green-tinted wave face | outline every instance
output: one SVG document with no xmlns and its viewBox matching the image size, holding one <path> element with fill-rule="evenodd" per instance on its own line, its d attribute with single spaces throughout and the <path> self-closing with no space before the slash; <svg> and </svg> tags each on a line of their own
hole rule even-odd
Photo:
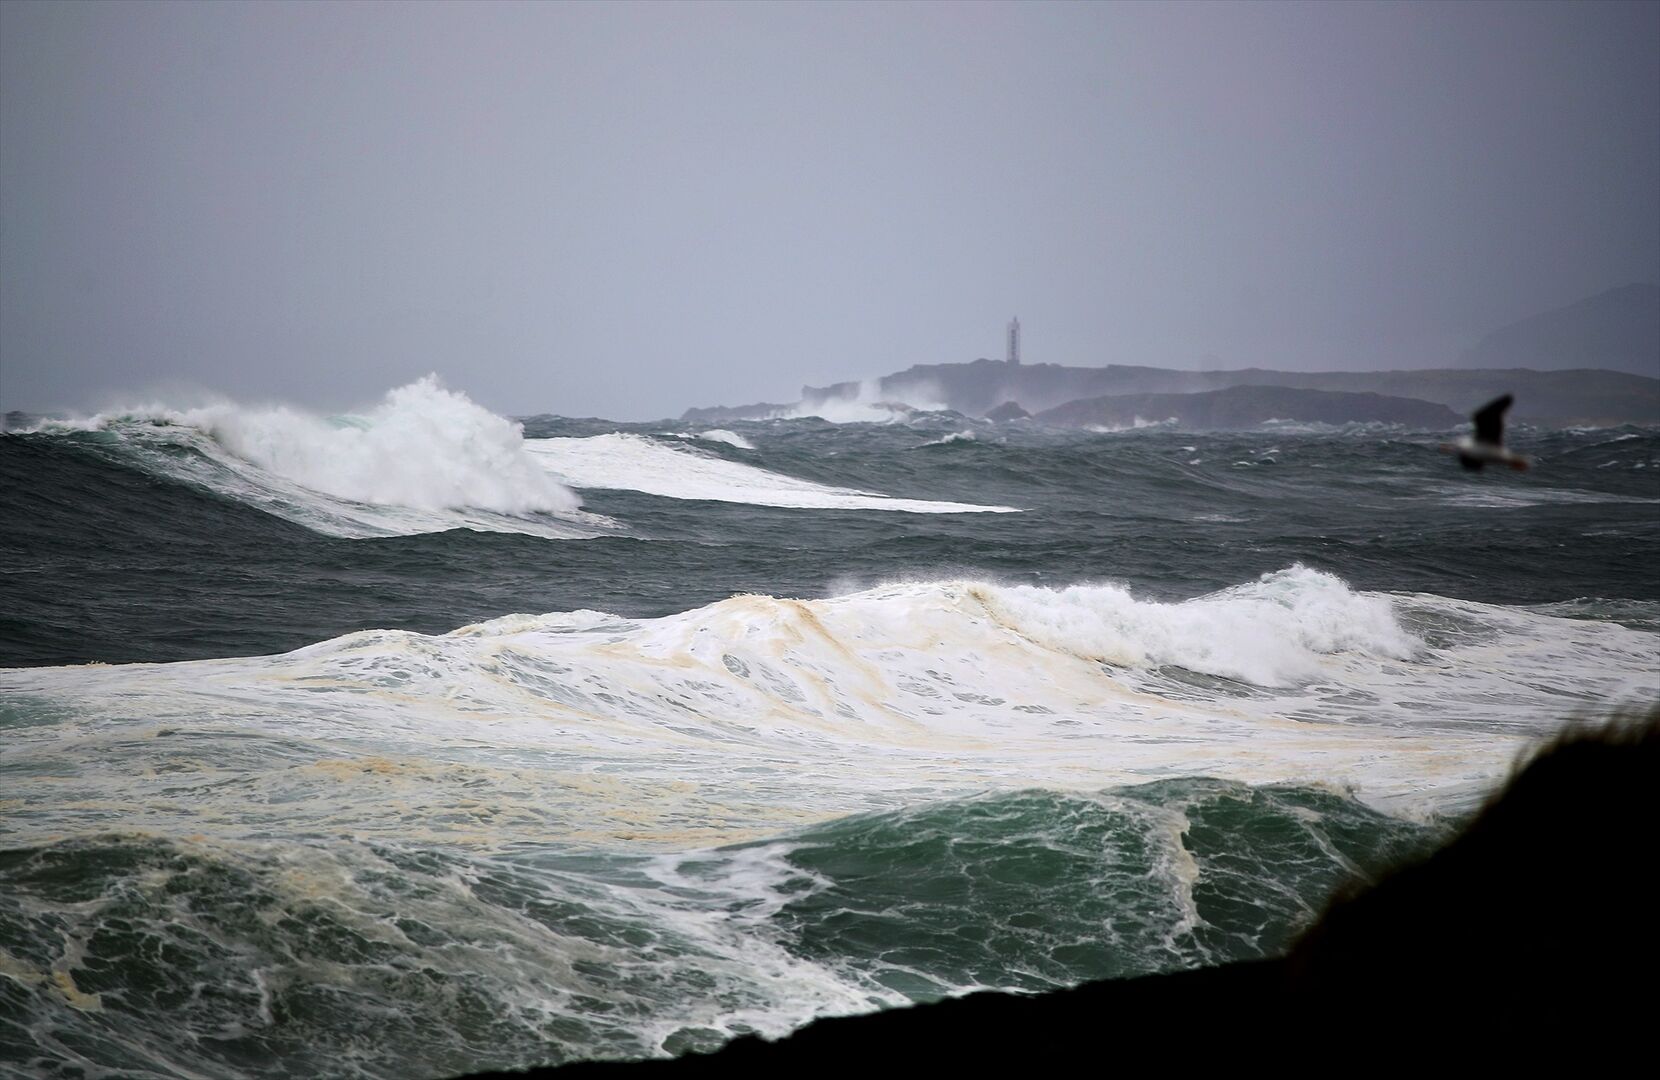
<svg viewBox="0 0 1660 1080">
<path fill-rule="evenodd" d="M 849 969 L 908 996 L 925 997 L 981 987 L 1037 989 L 1278 954 L 1343 880 L 1364 878 L 1429 843 L 1435 831 L 1378 814 L 1343 796 L 1323 791 L 1195 780 L 1160 782 L 1085 799 L 1035 791 L 847 820 L 807 833 L 787 858 L 823 884 L 780 909 L 804 956 Z"/>
<path fill-rule="evenodd" d="M 0 864 L 0 1060 L 28 1070 L 54 1060 L 134 1076 L 439 1076 L 473 1069 L 707 1049 L 746 1030 L 781 1033 L 813 1017 L 982 988 L 1033 990 L 1276 954 L 1336 887 L 1429 844 L 1437 831 L 1380 815 L 1332 791 L 1201 781 L 1163 782 L 1086 797 L 1036 791 L 958 800 L 838 821 L 771 841 L 679 855 L 627 856 L 528 848 L 490 858 L 388 844 L 209 843 L 112 836 L 7 852 Z"/>
</svg>

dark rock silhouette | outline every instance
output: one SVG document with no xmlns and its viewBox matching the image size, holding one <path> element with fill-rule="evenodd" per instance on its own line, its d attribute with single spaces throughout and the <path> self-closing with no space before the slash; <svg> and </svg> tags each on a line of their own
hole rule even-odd
<svg viewBox="0 0 1660 1080">
<path fill-rule="evenodd" d="M 1646 1044 L 1660 959 L 1651 874 L 1660 814 L 1660 712 L 1659 706 L 1642 718 L 1565 737 L 1538 755 L 1449 844 L 1371 886 L 1340 894 L 1285 958 L 1095 984 L 1034 996 L 989 993 L 869 1015 L 820 1020 L 777 1042 L 746 1036 L 711 1054 L 641 1062 L 584 1063 L 553 1069 L 483 1074 L 493 1077 L 787 1076 L 870 1068 L 919 1070 L 918 1075 L 1071 1069 L 1105 1072 L 1110 1064 L 1150 1060 L 1163 1066 L 1270 1059 L 1351 1068 L 1412 1059 L 1422 1067 L 1459 1060 L 1445 1055 L 1478 1051 L 1485 1063 L 1542 1065 L 1569 1053 L 1577 1070 L 1604 1067 Z"/>
<path fill-rule="evenodd" d="M 1030 417 L 1030 413 L 1016 402 L 1012 401 L 1006 401 L 987 412 L 984 418 L 996 422 L 1003 422 Z"/>
</svg>

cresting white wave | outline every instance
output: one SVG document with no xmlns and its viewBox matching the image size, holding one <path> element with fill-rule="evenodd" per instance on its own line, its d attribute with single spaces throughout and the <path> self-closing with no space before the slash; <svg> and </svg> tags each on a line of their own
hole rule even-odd
<svg viewBox="0 0 1660 1080">
<path fill-rule="evenodd" d="M 227 402 L 183 410 L 160 405 L 114 410 L 85 419 L 43 422 L 35 432 L 105 432 L 119 440 L 137 464 L 156 473 L 249 504 L 322 533 L 350 538 L 416 534 L 456 529 L 522 533 L 560 539 L 593 537 L 617 531 L 618 522 L 582 510 L 573 488 L 632 490 L 666 497 L 806 509 L 880 510 L 916 513 L 1018 512 L 1016 508 L 888 497 L 880 493 L 830 487 L 637 435 L 617 433 L 585 438 L 524 439 L 522 425 L 494 414 L 430 376 L 389 392 L 379 404 L 359 414 L 324 417 L 286 406 L 250 407 Z M 734 432 L 715 429 L 688 436 L 750 450 L 755 446 Z"/>
<path fill-rule="evenodd" d="M 149 469 L 256 506 L 324 533 L 348 537 L 403 535 L 456 528 L 522 532 L 561 538 L 598 535 L 610 522 L 580 512 L 578 497 L 552 477 L 526 453 L 521 425 L 492 413 L 430 376 L 389 392 L 381 402 L 360 414 L 324 417 L 286 406 L 250 407 L 226 402 L 182 411 L 161 406 L 111 411 L 85 420 L 45 423 L 40 430 L 105 431 L 122 440 Z M 173 452 L 182 447 L 196 452 L 187 456 Z"/>
<path fill-rule="evenodd" d="M 918 412 L 946 412 L 950 408 L 941 402 L 938 390 L 931 384 L 913 384 L 905 386 L 901 394 L 885 394 L 878 379 L 867 379 L 859 382 L 855 395 L 851 397 L 830 397 L 814 401 L 802 401 L 787 409 L 772 413 L 772 419 L 799 419 L 816 418 L 839 424 L 872 423 L 887 424 L 907 420 Z"/>
<path fill-rule="evenodd" d="M 1171 417 L 1160 420 L 1151 420 L 1138 416 L 1134 416 L 1130 425 L 1089 425 L 1087 430 L 1095 434 L 1116 434 L 1147 429 L 1172 429 L 1177 426 L 1179 420 L 1175 417 Z"/>
<path fill-rule="evenodd" d="M 526 447 L 554 477 L 574 488 L 633 490 L 669 498 L 729 502 L 799 509 L 878 510 L 928 514 L 989 512 L 1016 513 L 1018 508 L 890 497 L 879 493 L 830 487 L 705 453 L 692 448 L 666 444 L 638 434 L 614 433 L 584 438 L 556 438 L 527 440 Z"/>
<path fill-rule="evenodd" d="M 711 429 L 698 432 L 662 432 L 662 436 L 685 440 L 697 440 L 720 443 L 744 450 L 756 450 L 755 445 L 748 439 L 734 432 L 723 429 Z"/>
<path fill-rule="evenodd" d="M 739 449 L 750 450 L 756 450 L 755 445 L 748 439 L 734 432 L 723 429 L 711 429 L 697 433 L 694 438 L 723 443 Z"/>
<path fill-rule="evenodd" d="M 767 835 L 808 822 L 972 793 L 1039 787 L 1083 792 L 1177 776 L 1346 786 L 1371 805 L 1412 816 L 1468 806 L 1499 781 L 1524 746 L 1557 730 L 1576 711 L 1660 696 L 1660 634 L 1424 595 L 1359 594 L 1331 576 L 1297 566 L 1223 592 L 1172 605 L 1142 601 L 1113 585 L 1047 591 L 964 581 L 900 584 L 815 602 L 746 595 L 666 618 L 637 621 L 591 611 L 502 618 L 439 636 L 367 630 L 280 656 L 150 665 L 0 671 L 0 703 L 20 716 L 75 717 L 72 734 L 56 723 L 16 724 L 8 731 L 9 829 L 23 836 L 72 835 L 114 828 L 202 831 L 230 840 L 277 828 L 483 847 L 550 842 L 677 849 Z"/>
<path fill-rule="evenodd" d="M 977 434 L 972 430 L 966 429 L 961 431 L 948 433 L 936 439 L 921 443 L 915 449 L 937 446 L 948 445 L 953 443 L 977 441 Z"/>
<path fill-rule="evenodd" d="M 1116 666 L 1137 669 L 1172 667 L 1266 687 L 1281 687 L 1320 677 L 1337 654 L 1407 661 L 1423 646 L 1400 626 L 1391 601 L 1384 596 L 1357 594 L 1332 575 L 1299 568 L 1179 604 L 1137 601 L 1126 588 L 1110 584 L 1068 587 L 1060 590 L 1023 586 L 997 588 L 980 594 L 989 611 L 1038 645 Z"/>
</svg>

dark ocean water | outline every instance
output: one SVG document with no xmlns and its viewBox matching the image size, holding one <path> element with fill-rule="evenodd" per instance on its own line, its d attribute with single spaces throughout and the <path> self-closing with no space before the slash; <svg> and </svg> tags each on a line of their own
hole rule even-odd
<svg viewBox="0 0 1660 1080">
<path fill-rule="evenodd" d="M 923 515 L 809 510 L 666 498 L 623 490 L 585 490 L 583 506 L 626 523 L 621 536 L 551 548 L 541 537 L 460 530 L 364 539 L 336 538 L 139 466 L 120 440 L 106 432 L 8 436 L 0 445 L 0 481 L 7 491 L 5 599 L 0 625 L 0 660 L 8 664 L 164 661 L 286 650 L 368 626 L 436 633 L 499 614 L 595 608 L 636 617 L 664 616 L 746 591 L 807 598 L 908 576 L 957 576 L 1048 586 L 1109 579 L 1161 600 L 1191 597 L 1297 563 L 1336 573 L 1356 588 L 1430 592 L 1506 605 L 1587 598 L 1660 600 L 1660 434 L 1635 429 L 1523 433 L 1513 442 L 1545 466 L 1526 474 L 1450 471 L 1435 434 L 1372 433 L 1195 435 L 1149 430 L 1094 436 L 1005 425 L 966 441 L 932 442 L 975 425 L 946 419 L 907 425 L 836 425 L 804 420 L 736 426 L 756 440 L 757 452 L 701 441 L 696 452 L 824 483 L 903 496 L 1019 506 L 1022 515 Z M 531 438 L 636 431 L 642 439 L 672 427 L 542 418 L 525 425 Z"/>
<path fill-rule="evenodd" d="M 1499 782 L 1518 753 L 1571 721 L 1660 695 L 1660 431 L 1631 429 L 1515 432 L 1533 471 L 1466 474 L 1435 447 L 1447 434 L 1366 428 L 1195 435 L 1157 427 L 1091 434 L 928 414 L 889 424 L 787 420 L 734 424 L 725 432 L 542 417 L 513 426 L 436 387 L 415 386 L 365 416 L 326 420 L 250 410 L 150 411 L 0 436 L 0 1072 L 53 1076 L 439 1076 L 488 1067 L 705 1049 L 741 1031 L 783 1032 L 812 1018 L 989 987 L 1030 990 L 1277 953 L 1336 888 L 1425 848 Z"/>
</svg>

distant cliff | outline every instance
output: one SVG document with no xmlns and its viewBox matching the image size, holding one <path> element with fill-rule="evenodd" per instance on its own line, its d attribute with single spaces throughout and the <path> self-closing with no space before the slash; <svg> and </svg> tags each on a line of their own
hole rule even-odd
<svg viewBox="0 0 1660 1080">
<path fill-rule="evenodd" d="M 972 363 L 919 365 L 876 381 L 876 390 L 883 399 L 939 403 L 969 415 L 982 416 L 999 404 L 1010 400 L 1036 414 L 1078 400 L 1110 396 L 1199 393 L 1245 386 L 1277 387 L 1408 398 L 1443 405 L 1463 417 L 1500 392 L 1515 393 L 1513 416 L 1518 419 L 1560 423 L 1660 423 L 1660 379 L 1605 370 L 1433 369 L 1354 372 L 1292 372 L 1263 369 L 1192 371 L 1121 365 L 1092 368 L 1041 364 L 1013 366 L 1000 361 L 980 360 Z M 849 382 L 821 388 L 803 387 L 803 401 L 808 407 L 831 400 L 856 398 L 865 384 Z"/>
<path fill-rule="evenodd" d="M 1077 400 L 1037 414 L 1040 421 L 1061 426 L 1129 426 L 1137 423 L 1172 419 L 1183 428 L 1198 430 L 1235 430 L 1255 427 L 1271 419 L 1334 424 L 1357 422 L 1383 422 L 1422 428 L 1442 429 L 1456 425 L 1463 417 L 1443 404 L 1380 394 L 1300 389 L 1274 386 L 1239 386 L 1220 390 L 1181 394 L 1141 394 L 1099 397 Z"/>
<path fill-rule="evenodd" d="M 1578 368 L 1599 368 L 1660 377 L 1660 285 L 1634 284 L 1608 291 L 1570 305 L 1521 320 L 1492 332 L 1461 356 L 1461 367 L 1523 367 L 1543 369 Z"/>
<path fill-rule="evenodd" d="M 835 402 L 875 400 L 948 408 L 979 417 L 1008 402 L 1033 414 L 1057 413 L 1051 420 L 1088 413 L 1085 402 L 1108 397 L 1205 394 L 1242 387 L 1270 387 L 1353 395 L 1377 395 L 1445 406 L 1461 417 L 1503 392 L 1515 394 L 1513 418 L 1547 424 L 1660 423 L 1660 286 L 1636 283 L 1497 329 L 1464 354 L 1460 367 L 1415 370 L 1298 372 L 1258 369 L 1189 371 L 1126 365 L 1072 367 L 1050 364 L 1016 365 L 984 358 L 970 363 L 923 364 L 874 380 L 803 387 L 801 406 L 806 413 Z M 798 406 L 763 405 L 687 410 L 685 420 L 710 422 L 767 417 Z M 1238 411 L 1196 400 L 1182 406 L 1190 410 L 1221 409 L 1205 427 L 1244 424 L 1246 395 L 1232 398 Z M 1307 409 L 1344 409 L 1340 402 L 1285 398 L 1287 402 L 1301 400 Z M 1058 412 L 1074 401 L 1078 410 Z"/>
</svg>

